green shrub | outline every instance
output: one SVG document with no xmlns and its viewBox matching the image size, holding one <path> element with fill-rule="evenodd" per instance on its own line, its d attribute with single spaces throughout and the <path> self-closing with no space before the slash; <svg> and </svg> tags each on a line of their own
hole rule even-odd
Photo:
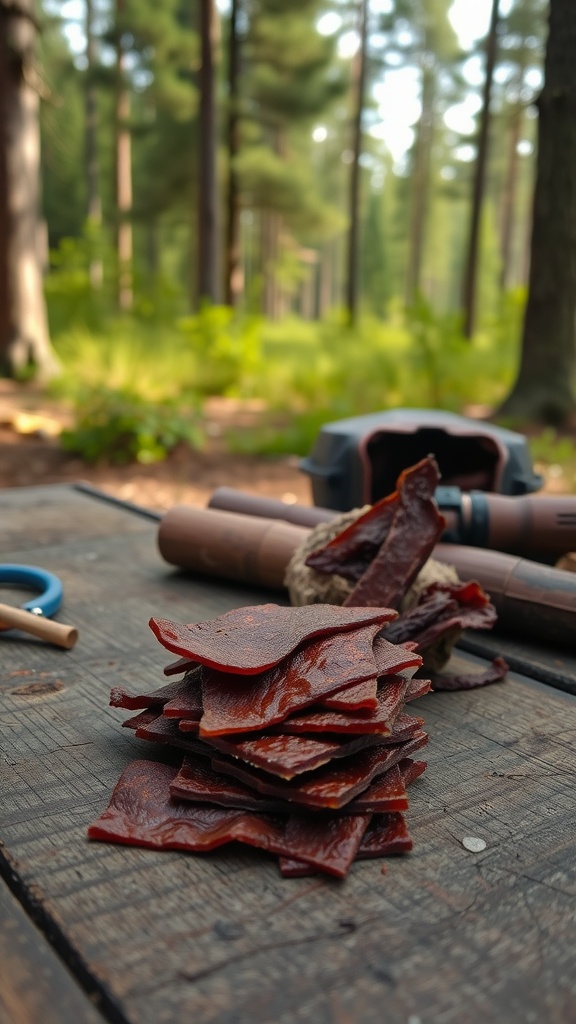
<svg viewBox="0 0 576 1024">
<path fill-rule="evenodd" d="M 81 412 L 74 427 L 61 433 L 61 444 L 64 449 L 79 454 L 89 463 L 102 462 L 121 465 L 136 461 L 143 463 L 162 461 L 182 440 L 195 447 L 201 447 L 203 437 L 195 415 L 178 410 L 172 405 L 154 405 L 144 401 L 137 395 L 108 390 L 92 393 L 81 405 Z"/>
</svg>

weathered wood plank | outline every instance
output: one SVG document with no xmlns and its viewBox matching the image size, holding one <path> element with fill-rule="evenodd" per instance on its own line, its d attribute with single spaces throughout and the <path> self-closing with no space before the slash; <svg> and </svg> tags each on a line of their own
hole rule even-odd
<svg viewBox="0 0 576 1024">
<path fill-rule="evenodd" d="M 576 1016 L 576 700 L 513 675 L 506 683 L 475 691 L 429 695 L 418 703 L 430 733 L 429 770 L 413 787 L 409 820 L 416 847 L 409 857 L 356 864 L 344 884 L 328 879 L 281 880 L 274 862 L 259 852 L 230 848 L 202 858 L 87 842 L 86 827 L 105 805 L 121 768 L 134 756 L 160 757 L 159 752 L 119 727 L 124 713 L 107 705 L 110 686 L 161 683 L 165 655 L 146 626 L 151 613 L 191 621 L 269 596 L 186 577 L 164 566 L 155 548 L 155 526 L 139 519 L 137 529 L 123 525 L 132 515 L 99 506 L 100 534 L 87 525 L 96 502 L 67 496 L 68 521 L 46 546 L 33 547 L 31 535 L 14 552 L 65 576 L 66 618 L 80 628 L 80 640 L 71 652 L 59 652 L 32 642 L 1 641 L 0 720 L 2 731 L 0 834 L 4 862 L 58 926 L 113 1003 L 131 1024 L 166 1022 L 300 1024 L 380 1024 L 381 1020 L 466 1024 L 489 1020 L 567 1022 Z M 8 511 L 0 492 L 0 508 L 17 542 L 18 501 Z M 470 854 L 460 842 L 467 834 L 486 840 L 482 854 Z M 32 693 L 27 685 L 44 682 L 48 688 Z"/>
<path fill-rule="evenodd" d="M 9 890 L 0 881 L 0 1020 L 6 1024 L 103 1024 L 103 1019 L 52 949 L 31 922 Z"/>
</svg>

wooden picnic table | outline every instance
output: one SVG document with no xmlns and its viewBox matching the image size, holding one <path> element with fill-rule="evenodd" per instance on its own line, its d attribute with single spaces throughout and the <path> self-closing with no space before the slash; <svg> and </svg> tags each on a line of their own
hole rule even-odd
<svg viewBox="0 0 576 1024">
<path fill-rule="evenodd" d="M 192 622 L 210 618 L 234 607 L 282 598 L 246 587 L 192 577 L 164 563 L 156 547 L 157 522 L 152 515 L 71 485 L 0 490 L 2 560 L 41 566 L 62 578 L 66 601 L 56 617 L 79 628 L 79 639 L 72 651 L 61 650 L 20 634 L 0 637 L 0 1021 L 4 1024 L 162 1024 L 382 1024 L 467 1024 L 471 1022 L 573 1022 L 576 1018 L 576 697 L 564 691 L 576 682 L 573 659 L 548 651 L 551 678 L 562 678 L 564 690 L 541 682 L 547 654 L 540 652 L 537 679 L 512 671 L 504 683 L 472 691 L 430 694 L 416 702 L 430 737 L 427 772 L 411 787 L 408 820 L 415 850 L 402 857 L 355 863 L 344 882 L 326 877 L 281 879 L 274 859 L 256 850 L 229 846 L 204 857 L 88 841 L 85 829 L 105 807 L 121 771 L 133 758 L 160 756 L 121 725 L 126 713 L 107 704 L 112 686 L 156 688 L 169 657 L 147 626 L 151 615 Z M 482 853 L 469 852 L 461 841 L 470 835 L 486 841 Z M 460 649 L 456 661 L 474 661 L 474 655 Z"/>
</svg>

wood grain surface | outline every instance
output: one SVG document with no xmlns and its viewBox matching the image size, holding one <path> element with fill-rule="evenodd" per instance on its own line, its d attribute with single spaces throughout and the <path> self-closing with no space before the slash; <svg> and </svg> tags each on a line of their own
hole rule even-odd
<svg viewBox="0 0 576 1024">
<path fill-rule="evenodd" d="M 512 673 L 506 682 L 475 691 L 429 694 L 414 705 L 429 729 L 428 772 L 412 786 L 408 820 L 415 844 L 412 855 L 356 864 L 345 882 L 321 878 L 282 880 L 274 861 L 258 851 L 230 847 L 204 857 L 158 852 L 87 841 L 86 827 L 104 807 L 120 772 L 132 757 L 162 755 L 119 726 L 125 713 L 107 706 L 111 686 L 161 685 L 165 654 L 146 625 L 151 614 L 190 622 L 209 618 L 232 607 L 271 599 L 267 594 L 190 577 L 164 564 L 157 551 L 155 523 L 64 486 L 0 492 L 0 520 L 6 560 L 40 565 L 63 578 L 65 598 L 61 619 L 79 628 L 75 649 L 60 651 L 29 637 L 0 637 L 0 841 L 0 863 L 25 908 L 31 913 L 98 1003 L 102 1018 L 132 1024 L 381 1024 L 479 1024 L 484 1021 L 573 1023 L 576 1011 L 576 699 Z M 483 853 L 470 853 L 461 842 L 467 836 L 485 840 Z M 45 1019 L 31 1014 L 26 1024 Z"/>
<path fill-rule="evenodd" d="M 19 903 L 0 881 L 0 1020 L 5 1024 L 29 1024 L 33 1021 L 41 1021 L 45 1024 L 97 1024 L 103 1019 L 86 997 L 76 981 L 44 938 L 31 922 Z"/>
</svg>

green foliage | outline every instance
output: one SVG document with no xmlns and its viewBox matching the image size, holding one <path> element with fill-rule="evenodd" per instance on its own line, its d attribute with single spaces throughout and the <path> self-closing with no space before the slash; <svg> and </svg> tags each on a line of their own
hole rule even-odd
<svg viewBox="0 0 576 1024">
<path fill-rule="evenodd" d="M 201 447 L 202 435 L 195 416 L 177 409 L 173 404 L 154 405 L 142 399 L 139 395 L 127 391 L 99 390 L 85 395 L 79 403 L 80 412 L 75 427 L 64 431 L 61 436 L 61 443 L 64 450 L 77 453 L 90 463 L 102 462 L 121 465 L 136 461 L 146 464 L 161 461 L 182 441 L 196 447 Z"/>
<path fill-rule="evenodd" d="M 248 381 L 258 380 L 262 367 L 260 324 L 258 320 L 238 318 L 229 307 L 206 305 L 201 308 L 197 315 L 180 319 L 178 326 L 188 345 L 193 364 L 190 380 L 195 392 L 206 395 L 235 394 L 242 385 L 249 386 Z"/>
</svg>

